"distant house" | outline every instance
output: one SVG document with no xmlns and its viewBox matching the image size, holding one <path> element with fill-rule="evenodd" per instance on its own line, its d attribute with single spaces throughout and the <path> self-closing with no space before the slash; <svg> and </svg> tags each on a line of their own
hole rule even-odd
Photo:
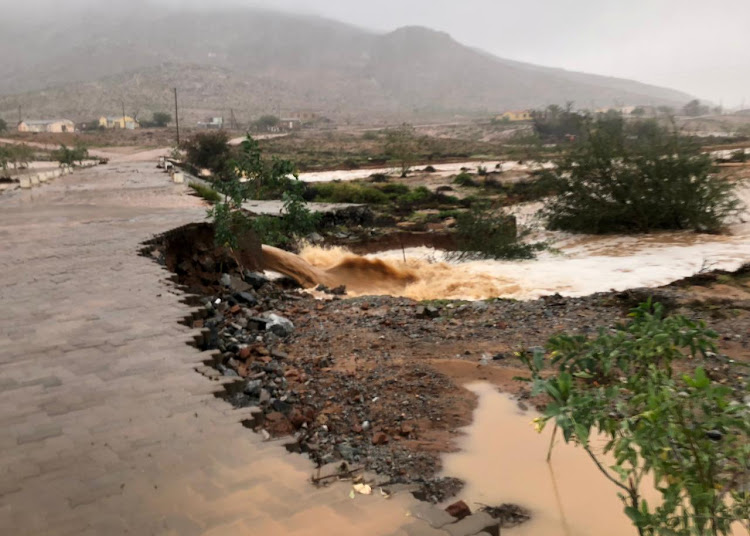
<svg viewBox="0 0 750 536">
<path fill-rule="evenodd" d="M 212 117 L 203 122 L 198 122 L 198 127 L 201 128 L 218 129 L 222 129 L 224 125 L 224 117 Z"/>
<path fill-rule="evenodd" d="M 18 125 L 18 132 L 34 132 L 39 133 L 43 132 L 52 133 L 56 133 L 75 132 L 75 124 L 73 121 L 65 119 L 55 119 L 51 120 L 37 120 L 21 121 Z"/>
<path fill-rule="evenodd" d="M 289 118 L 281 118 L 278 126 L 283 129 L 292 130 L 296 130 L 302 126 L 302 120 L 296 117 L 291 117 Z"/>
<path fill-rule="evenodd" d="M 103 116 L 99 118 L 99 126 L 108 129 L 127 129 L 131 130 L 140 128 L 140 124 L 133 118 L 129 116 Z"/>
<path fill-rule="evenodd" d="M 533 120 L 531 110 L 516 110 L 512 111 L 507 111 L 497 118 L 500 120 L 505 120 L 513 122 L 524 121 L 529 121 Z"/>
<path fill-rule="evenodd" d="M 319 114 L 315 112 L 305 111 L 298 111 L 291 114 L 288 119 L 284 119 L 281 121 L 286 121 L 293 120 L 297 121 L 301 123 L 310 122 L 314 122 L 320 118 Z"/>
</svg>

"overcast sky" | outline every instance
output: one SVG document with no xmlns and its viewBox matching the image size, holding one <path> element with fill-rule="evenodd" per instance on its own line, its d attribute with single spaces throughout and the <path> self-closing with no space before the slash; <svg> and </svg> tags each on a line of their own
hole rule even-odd
<svg viewBox="0 0 750 536">
<path fill-rule="evenodd" d="M 671 87 L 729 106 L 739 106 L 744 98 L 750 107 L 750 0 L 378 0 L 267 0 L 260 2 L 267 6 L 318 13 L 362 26 L 386 31 L 408 24 L 422 25 L 446 31 L 462 42 L 507 58 L 599 74 L 613 75 Z"/>
<path fill-rule="evenodd" d="M 198 6 L 205 10 L 220 5 L 258 5 L 302 13 L 318 14 L 376 30 L 389 31 L 404 25 L 421 25 L 448 32 L 459 41 L 506 58 L 580 71 L 624 77 L 678 89 L 729 107 L 739 106 L 743 102 L 750 108 L 750 0 L 368 0 L 126 0 L 129 7 L 155 1 L 177 7 Z M 16 0 L 0 0 L 0 5 L 30 7 L 38 3 L 51 3 L 55 6 L 91 3 L 106 7 L 119 0 L 27 0 L 21 3 Z"/>
</svg>

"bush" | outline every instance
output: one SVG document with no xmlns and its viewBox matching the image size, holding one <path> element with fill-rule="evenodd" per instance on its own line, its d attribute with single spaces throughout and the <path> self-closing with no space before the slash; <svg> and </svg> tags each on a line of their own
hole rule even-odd
<svg viewBox="0 0 750 536">
<path fill-rule="evenodd" d="M 66 145 L 62 144 L 59 149 L 53 152 L 52 155 L 53 159 L 59 162 L 60 166 L 67 166 L 74 167 L 76 164 L 81 165 L 83 161 L 89 157 L 88 148 L 80 142 L 73 148 L 68 148 Z"/>
<path fill-rule="evenodd" d="M 661 229 L 691 229 L 713 231 L 719 229 L 727 217 L 736 212 L 739 203 L 733 194 L 733 185 L 713 177 L 711 157 L 700 152 L 700 148 L 674 131 L 661 126 L 655 121 L 638 122 L 628 128 L 622 118 L 602 118 L 588 124 L 587 132 L 562 159 L 553 175 L 554 189 L 559 194 L 547 203 L 543 212 L 550 228 L 579 232 L 599 233 L 618 232 L 644 232 Z"/>
<path fill-rule="evenodd" d="M 534 258 L 536 252 L 542 250 L 545 246 L 539 243 L 527 244 L 520 241 L 515 218 L 504 213 L 497 213 L 490 208 L 475 203 L 473 209 L 454 215 L 457 219 L 455 237 L 457 247 L 456 251 L 449 254 L 450 259 L 454 260 L 495 259 L 529 259 Z"/>
<path fill-rule="evenodd" d="M 220 131 L 211 131 L 197 134 L 185 141 L 182 148 L 186 151 L 186 161 L 193 166 L 199 169 L 209 169 L 213 174 L 218 174 L 224 171 L 231 154 L 231 149 L 229 145 L 229 136 L 226 132 Z"/>
<path fill-rule="evenodd" d="M 418 207 L 422 207 L 437 200 L 438 196 L 427 188 L 423 186 L 419 186 L 413 190 L 400 195 L 396 198 L 396 202 L 401 206 Z"/>
<path fill-rule="evenodd" d="M 311 187 L 314 193 L 314 200 L 319 202 L 340 203 L 354 203 L 383 204 L 388 202 L 389 198 L 384 192 L 377 188 L 354 183 L 340 182 L 327 183 L 317 184 Z"/>
<path fill-rule="evenodd" d="M 244 233 L 254 230 L 262 240 L 271 245 L 284 245 L 289 244 L 315 230 L 320 218 L 318 214 L 311 213 L 305 204 L 303 196 L 304 185 L 288 178 L 290 174 L 294 174 L 295 167 L 290 161 L 274 159 L 269 162 L 263 159 L 257 142 L 249 136 L 241 145 L 237 156 L 225 165 L 220 183 L 225 199 L 216 203 L 208 212 L 208 216 L 213 219 L 216 244 L 233 252 L 239 247 Z M 242 209 L 242 203 L 253 196 L 257 196 L 269 190 L 276 190 L 284 187 L 282 196 L 283 206 L 281 218 L 262 217 L 250 219 Z"/>
<path fill-rule="evenodd" d="M 476 187 L 477 183 L 475 182 L 470 174 L 464 171 L 459 174 L 454 178 L 453 183 L 461 186 L 468 187 Z"/>
<path fill-rule="evenodd" d="M 390 183 L 392 184 L 387 184 L 380 187 L 381 191 L 386 194 L 390 197 L 400 196 L 406 194 L 408 194 L 410 190 L 408 186 L 402 183 Z"/>
<path fill-rule="evenodd" d="M 559 335 L 548 341 L 549 360 L 545 360 L 544 351 L 518 354 L 532 372 L 533 396 L 544 394 L 548 402 L 542 417 L 535 419 L 539 432 L 551 420 L 561 431 L 565 442 L 574 442 L 587 452 L 599 470 L 619 489 L 625 512 L 642 535 L 729 535 L 732 523 L 739 522 L 749 529 L 750 493 L 747 489 L 747 469 L 750 465 L 750 407 L 742 401 L 743 393 L 712 381 L 700 366 L 691 374 L 675 373 L 674 361 L 715 351 L 717 334 L 703 324 L 680 316 L 666 316 L 660 304 L 644 303 L 631 313 L 631 321 L 614 329 L 600 330 L 598 337 L 590 339 L 582 335 Z M 658 504 L 648 504 L 640 494 L 641 485 L 649 485 L 653 479 L 662 499 Z M 607 438 L 603 451 L 591 445 L 591 436 Z M 545 361 L 554 369 L 545 371 Z"/>
</svg>

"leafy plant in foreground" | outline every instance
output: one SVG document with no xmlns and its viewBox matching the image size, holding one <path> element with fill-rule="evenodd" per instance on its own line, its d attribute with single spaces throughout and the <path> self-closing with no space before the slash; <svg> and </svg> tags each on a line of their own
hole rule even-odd
<svg viewBox="0 0 750 536">
<path fill-rule="evenodd" d="M 240 237 L 251 230 L 255 231 L 262 242 L 271 245 L 287 245 L 297 239 L 314 231 L 319 220 L 319 215 L 311 213 L 304 201 L 301 184 L 296 181 L 295 167 L 291 162 L 274 158 L 269 162 L 263 159 L 257 142 L 249 136 L 240 146 L 238 157 L 226 163 L 221 174 L 221 180 L 215 183 L 224 195 L 224 200 L 216 203 L 208 212 L 208 216 L 213 219 L 216 244 L 234 251 L 238 246 Z M 242 209 L 243 202 L 251 198 L 257 198 L 270 192 L 279 192 L 283 203 L 283 208 L 279 217 L 261 216 L 251 219 Z M 289 174 L 294 174 L 295 179 L 288 179 Z"/>
<path fill-rule="evenodd" d="M 602 330 L 594 340 L 578 335 L 561 335 L 551 338 L 547 346 L 553 373 L 545 369 L 544 351 L 520 355 L 532 373 L 533 393 L 546 395 L 549 399 L 545 412 L 537 421 L 539 431 L 551 420 L 567 442 L 574 442 L 587 452 L 596 466 L 618 489 L 628 515 L 641 535 L 727 535 L 736 521 L 750 528 L 750 493 L 747 487 L 750 462 L 750 408 L 741 401 L 743 393 L 735 393 L 729 387 L 712 382 L 704 369 L 698 368 L 691 374 L 675 374 L 673 367 L 675 360 L 715 350 L 716 334 L 700 322 L 693 322 L 681 316 L 665 316 L 662 305 L 647 303 L 632 311 L 630 322 L 608 331 Z M 660 504 L 650 504 L 642 497 L 642 490 L 652 479 L 661 497 Z M 607 439 L 601 455 L 592 448 L 592 439 L 597 436 Z"/>
</svg>

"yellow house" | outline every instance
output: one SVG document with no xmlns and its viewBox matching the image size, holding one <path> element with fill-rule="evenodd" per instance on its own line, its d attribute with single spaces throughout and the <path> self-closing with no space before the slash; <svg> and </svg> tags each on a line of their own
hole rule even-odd
<svg viewBox="0 0 750 536">
<path fill-rule="evenodd" d="M 523 121 L 532 121 L 532 116 L 531 111 L 527 110 L 518 110 L 514 111 L 508 111 L 502 114 L 498 119 L 503 120 L 507 120 L 512 122 Z"/>
<path fill-rule="evenodd" d="M 99 118 L 99 126 L 108 129 L 131 129 L 129 130 L 140 128 L 140 124 L 133 118 L 129 116 L 103 116 Z"/>
<path fill-rule="evenodd" d="M 19 132 L 45 132 L 54 133 L 75 132 L 75 124 L 73 121 L 65 119 L 56 119 L 54 120 L 38 120 L 22 121 L 19 123 L 17 128 Z"/>
</svg>

